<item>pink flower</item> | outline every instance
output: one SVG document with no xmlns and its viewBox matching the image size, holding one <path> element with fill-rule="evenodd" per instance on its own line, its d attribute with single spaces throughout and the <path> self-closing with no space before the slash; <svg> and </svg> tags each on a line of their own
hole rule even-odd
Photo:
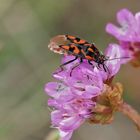
<svg viewBox="0 0 140 140">
<path fill-rule="evenodd" d="M 88 118 L 89 118 L 92 113 L 92 107 L 93 109 L 96 103 L 89 98 L 84 98 L 82 95 L 82 94 L 77 95 L 78 89 L 75 89 L 67 86 L 60 83 L 56 84 L 57 83 L 48 83 L 45 88 L 46 92 L 49 94 L 53 93 L 52 97 L 54 98 L 52 99 L 50 99 L 48 103 L 50 107 L 51 106 L 55 108 L 55 109 L 51 114 L 52 126 L 59 129 L 62 140 L 67 140 L 69 135 L 69 137 L 70 137 L 75 129 L 76 129 Z M 79 91 L 84 90 L 84 86 L 83 89 L 79 89 Z M 52 89 L 52 84 L 55 87 L 53 88 Z M 92 97 L 99 95 L 98 94 L 98 92 L 97 94 Z M 86 93 L 89 94 L 89 92 Z M 54 90 L 55 89 L 57 90 Z"/>
<path fill-rule="evenodd" d="M 109 23 L 108 23 L 106 27 L 106 31 L 118 39 L 121 47 L 124 49 L 124 56 L 127 56 L 131 58 L 132 61 L 134 59 L 139 56 L 138 55 L 140 51 L 140 12 L 139 12 L 134 15 L 128 10 L 126 9 L 121 9 L 117 14 L 117 20 L 120 25 L 119 27 L 114 25 L 115 24 Z M 131 59 L 126 59 L 125 63 L 126 62 L 130 60 Z"/>
<path fill-rule="evenodd" d="M 106 89 L 105 83 L 108 79 L 113 77 L 119 70 L 121 63 L 120 64 L 120 59 L 115 59 L 113 60 L 109 60 L 105 62 L 106 68 L 107 66 L 108 70 L 106 73 L 103 68 L 98 69 L 96 66 L 88 65 L 90 64 L 86 61 L 88 60 L 83 60 L 83 62 L 74 69 L 72 68 L 76 65 L 79 64 L 79 60 L 77 60 L 65 66 L 64 70 L 60 72 L 58 72 L 59 70 L 53 74 L 54 78 L 60 81 L 56 82 L 50 82 L 46 84 L 45 88 L 45 92 L 51 97 L 48 101 L 48 105 L 54 108 L 51 114 L 51 116 L 52 126 L 56 128 L 60 131 L 60 135 L 62 140 L 68 140 L 71 138 L 73 131 L 80 127 L 87 119 L 89 119 L 94 116 L 94 109 L 96 105 L 96 98 L 103 93 Z M 107 55 L 109 59 L 117 58 L 121 56 L 121 50 L 118 46 L 114 44 L 109 46 L 106 51 L 106 55 Z M 65 56 L 62 61 L 62 63 L 66 62 L 74 58 L 72 57 L 74 56 Z M 72 75 L 69 74 L 72 72 Z"/>
<path fill-rule="evenodd" d="M 63 71 L 57 74 L 54 74 L 54 77 L 60 80 L 60 82 L 51 82 L 47 84 L 46 83 L 45 90 L 50 97 L 51 95 L 51 99 L 49 99 L 48 104 L 48 105 L 53 107 L 55 109 L 51 114 L 52 126 L 56 128 L 60 131 L 60 135 L 62 139 L 63 140 L 69 140 L 74 130 L 78 128 L 81 124 L 93 114 L 92 110 L 93 110 L 96 104 L 96 102 L 92 99 L 97 97 L 102 91 L 104 86 L 103 85 L 102 77 L 96 72 L 94 72 L 94 69 L 85 62 L 78 67 L 73 71 L 72 76 L 70 76 L 70 72 L 72 69 L 73 64 L 67 65 Z M 67 62 L 71 57 L 64 57 L 64 58 Z"/>
</svg>

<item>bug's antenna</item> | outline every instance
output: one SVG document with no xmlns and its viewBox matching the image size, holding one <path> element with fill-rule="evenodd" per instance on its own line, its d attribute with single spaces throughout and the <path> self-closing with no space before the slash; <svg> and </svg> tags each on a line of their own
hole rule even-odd
<svg viewBox="0 0 140 140">
<path fill-rule="evenodd" d="M 118 58 L 114 58 L 105 60 L 105 61 L 109 61 L 117 59 L 129 59 L 131 57 L 122 57 Z"/>
</svg>

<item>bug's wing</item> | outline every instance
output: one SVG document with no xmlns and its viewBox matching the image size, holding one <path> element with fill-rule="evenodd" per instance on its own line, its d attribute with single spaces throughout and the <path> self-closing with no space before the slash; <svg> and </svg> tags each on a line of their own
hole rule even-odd
<svg viewBox="0 0 140 140">
<path fill-rule="evenodd" d="M 50 41 L 49 46 L 48 44 L 49 49 L 56 53 L 63 54 L 67 54 L 69 50 L 69 48 L 72 48 L 71 45 L 74 45 L 78 47 L 79 45 L 82 46 L 83 50 L 86 51 L 89 47 L 93 47 L 93 44 L 87 42 L 86 40 L 82 39 L 79 38 L 74 36 L 68 35 L 60 35 L 53 37 Z M 63 44 L 63 48 L 62 46 Z M 77 51 L 78 53 L 78 50 Z"/>
<path fill-rule="evenodd" d="M 86 41 L 87 40 L 81 39 L 79 38 L 71 35 L 65 35 L 67 39 L 68 40 L 72 43 L 83 45 L 86 44 L 91 44 Z"/>
<path fill-rule="evenodd" d="M 61 48 L 65 50 L 66 50 L 66 54 L 73 55 L 81 58 L 85 58 L 85 53 L 82 53 L 84 52 L 83 48 L 83 45 L 81 45 L 73 43 L 70 43 L 66 45 L 60 45 Z M 83 51 L 82 51 L 82 50 L 83 50 Z"/>
<path fill-rule="evenodd" d="M 49 46 L 48 44 L 49 49 L 56 53 L 63 54 L 67 53 L 68 47 L 69 46 L 74 44 L 77 45 L 82 45 L 86 47 L 90 46 L 91 44 L 86 41 L 87 40 L 80 39 L 80 38 L 69 35 L 60 35 L 53 37 L 50 41 Z M 63 44 L 64 48 L 60 47 L 61 46 L 62 46 Z"/>
<path fill-rule="evenodd" d="M 62 45 L 67 45 L 69 42 L 66 37 L 65 35 L 60 35 L 53 37 L 50 41 L 50 42 L 48 46 L 49 49 L 56 53 L 62 54 L 66 53 L 66 50 L 63 49 L 59 46 Z"/>
</svg>

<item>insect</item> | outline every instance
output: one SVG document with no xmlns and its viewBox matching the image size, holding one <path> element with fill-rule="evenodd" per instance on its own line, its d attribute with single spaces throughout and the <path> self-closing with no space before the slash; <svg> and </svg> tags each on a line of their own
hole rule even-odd
<svg viewBox="0 0 140 140">
<path fill-rule="evenodd" d="M 61 70 L 63 70 L 63 67 L 68 64 L 78 59 L 80 59 L 80 60 L 79 64 L 73 67 L 71 72 L 72 74 L 73 69 L 80 65 L 83 61 L 83 59 L 86 59 L 90 65 L 93 65 L 92 61 L 96 62 L 98 68 L 102 68 L 100 66 L 102 65 L 105 72 L 109 71 L 107 67 L 104 62 L 108 60 L 108 57 L 102 54 L 93 43 L 90 43 L 83 39 L 81 39 L 77 37 L 69 35 L 59 35 L 57 36 L 56 36 L 50 40 L 50 44 L 48 46 L 50 49 L 56 53 L 71 55 L 75 56 L 75 58 L 69 61 L 64 63 L 65 64 L 60 65 Z"/>
</svg>

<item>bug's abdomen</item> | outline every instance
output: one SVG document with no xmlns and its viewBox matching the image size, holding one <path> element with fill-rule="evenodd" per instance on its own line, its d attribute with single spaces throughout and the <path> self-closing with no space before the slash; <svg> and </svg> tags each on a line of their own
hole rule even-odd
<svg viewBox="0 0 140 140">
<path fill-rule="evenodd" d="M 85 44 L 80 44 L 70 43 L 66 45 L 60 45 L 60 48 L 64 49 L 67 54 L 77 56 L 80 58 L 89 60 L 90 61 L 95 61 L 95 63 L 100 55 L 100 52 L 98 50 L 94 45 L 94 44 L 87 43 Z"/>
<path fill-rule="evenodd" d="M 78 56 L 79 58 L 83 58 L 84 60 L 85 56 L 82 52 L 81 49 L 82 51 L 82 47 L 80 45 L 76 44 L 69 44 L 67 45 L 60 45 L 61 48 L 65 50 L 66 50 L 67 54 L 74 55 L 74 56 Z"/>
</svg>

